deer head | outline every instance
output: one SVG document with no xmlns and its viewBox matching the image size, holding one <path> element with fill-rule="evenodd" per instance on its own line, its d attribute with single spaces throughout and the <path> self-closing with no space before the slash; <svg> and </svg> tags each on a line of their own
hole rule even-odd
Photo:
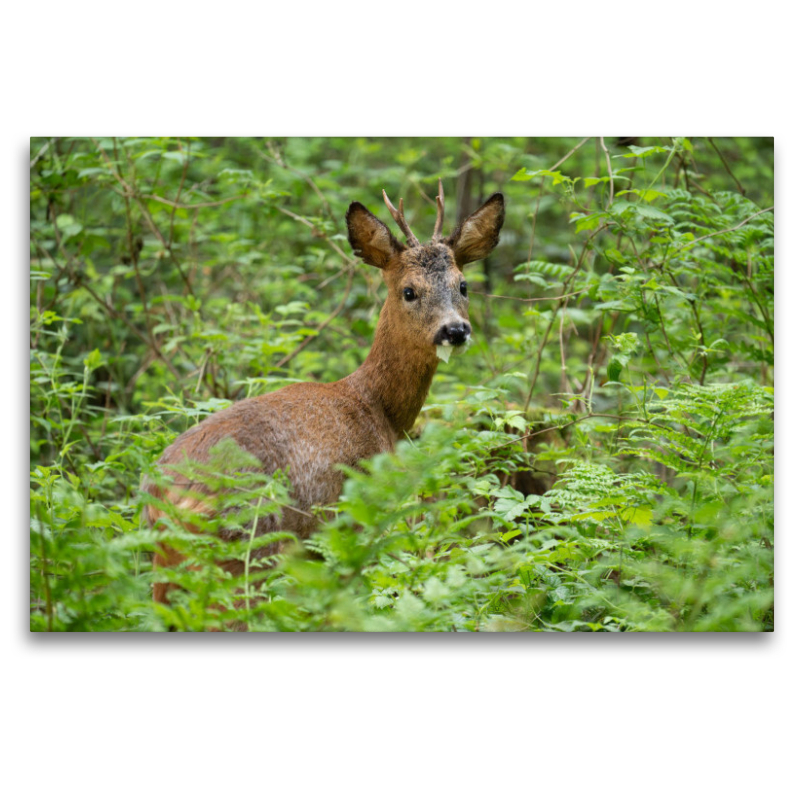
<svg viewBox="0 0 800 800">
<path fill-rule="evenodd" d="M 486 257 L 497 244 L 504 219 L 504 197 L 496 192 L 480 208 L 461 223 L 449 237 L 443 239 L 444 197 L 441 180 L 437 200 L 437 217 L 431 242 L 421 244 L 413 234 L 404 217 L 402 198 L 397 210 L 384 193 L 384 200 L 391 214 L 408 241 L 405 246 L 393 236 L 388 227 L 358 202 L 351 203 L 347 213 L 349 241 L 355 253 L 368 264 L 380 268 L 389 291 L 382 315 L 386 314 L 396 345 L 436 353 L 436 349 L 467 344 L 472 332 L 468 317 L 468 286 L 461 269 L 466 264 Z"/>
</svg>

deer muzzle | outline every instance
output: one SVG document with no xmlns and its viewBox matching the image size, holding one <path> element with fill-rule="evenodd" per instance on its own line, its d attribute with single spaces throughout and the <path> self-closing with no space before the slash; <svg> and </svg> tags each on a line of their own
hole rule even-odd
<svg viewBox="0 0 800 800">
<path fill-rule="evenodd" d="M 449 323 L 442 326 L 436 334 L 434 338 L 434 344 L 438 346 L 460 346 L 466 343 L 470 336 L 472 330 L 470 324 L 465 321 L 460 321 L 455 323 Z"/>
</svg>

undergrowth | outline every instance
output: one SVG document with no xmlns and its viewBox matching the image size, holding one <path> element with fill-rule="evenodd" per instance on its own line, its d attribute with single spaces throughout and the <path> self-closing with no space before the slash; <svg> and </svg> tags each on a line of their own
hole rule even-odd
<svg viewBox="0 0 800 800">
<path fill-rule="evenodd" d="M 760 631 L 773 629 L 773 439 L 774 267 L 771 140 L 648 139 L 631 144 L 606 140 L 200 140 L 100 138 L 31 141 L 31 630 L 508 631 Z M 378 208 L 381 188 L 405 197 L 413 228 L 432 227 L 436 178 L 452 181 L 469 170 L 484 192 L 503 190 L 509 211 L 500 245 L 483 267 L 469 268 L 476 346 L 440 368 L 413 437 L 349 474 L 339 504 L 319 511 L 320 529 L 306 542 L 285 534 L 256 537 L 257 520 L 290 502 L 286 476 L 258 476 L 246 455 L 226 449 L 199 470 L 219 490 L 217 519 L 168 510 L 158 537 L 142 522 L 140 481 L 175 435 L 228 403 L 299 380 L 337 380 L 355 369 L 368 351 L 381 301 L 380 277 L 351 256 L 341 222 L 350 199 Z M 180 567 L 152 569 L 158 538 L 190 556 Z M 174 584 L 169 607 L 151 601 L 154 581 Z M 234 557 L 247 566 L 233 575 L 218 564 Z"/>
</svg>

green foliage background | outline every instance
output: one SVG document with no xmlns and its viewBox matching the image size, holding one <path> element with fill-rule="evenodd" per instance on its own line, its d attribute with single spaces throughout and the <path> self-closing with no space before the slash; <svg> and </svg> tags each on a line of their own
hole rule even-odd
<svg viewBox="0 0 800 800">
<path fill-rule="evenodd" d="M 257 630 L 771 630 L 773 626 L 773 147 L 771 139 L 356 139 L 96 139 L 31 140 L 31 630 L 202 630 L 227 626 Z M 500 245 L 486 262 L 468 267 L 475 343 L 466 355 L 441 365 L 413 438 L 350 476 L 341 501 L 310 542 L 288 542 L 280 558 L 250 558 L 259 542 L 247 534 L 255 517 L 287 501 L 282 479 L 252 482 L 229 453 L 212 466 L 221 485 L 237 485 L 254 500 L 237 518 L 243 541 L 226 545 L 212 536 L 187 536 L 176 523 L 163 537 L 193 555 L 188 566 L 158 575 L 182 586 L 169 608 L 151 602 L 153 533 L 140 526 L 140 478 L 176 434 L 229 402 L 299 380 L 333 381 L 353 371 L 367 354 L 383 296 L 379 272 L 354 260 L 345 236 L 344 211 L 357 199 L 385 219 L 380 191 L 405 200 L 407 218 L 420 238 L 432 232 L 437 178 L 446 184 L 446 230 L 495 190 L 506 194 L 507 217 Z M 232 552 L 248 561 L 247 574 L 234 579 L 215 565 Z"/>
</svg>

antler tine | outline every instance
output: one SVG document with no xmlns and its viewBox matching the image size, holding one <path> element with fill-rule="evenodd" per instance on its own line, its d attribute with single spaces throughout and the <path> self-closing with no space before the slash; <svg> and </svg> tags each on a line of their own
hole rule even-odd
<svg viewBox="0 0 800 800">
<path fill-rule="evenodd" d="M 414 246 L 419 245 L 419 242 L 412 232 L 404 217 L 403 206 L 403 202 L 402 197 L 399 201 L 399 211 L 393 206 L 386 193 L 383 189 L 383 198 L 393 218 L 406 237 L 410 246 Z"/>
<path fill-rule="evenodd" d="M 436 198 L 437 206 L 437 216 L 433 235 L 433 239 L 440 239 L 442 235 L 442 231 L 444 218 L 444 195 L 442 181 L 440 177 L 439 182 L 439 191 Z"/>
</svg>

